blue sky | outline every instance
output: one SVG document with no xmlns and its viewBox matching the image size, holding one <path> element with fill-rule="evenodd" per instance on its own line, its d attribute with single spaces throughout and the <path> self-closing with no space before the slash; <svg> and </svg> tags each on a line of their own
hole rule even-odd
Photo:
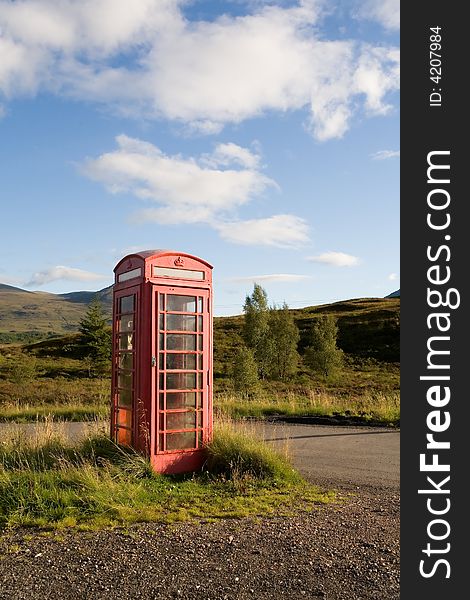
<svg viewBox="0 0 470 600">
<path fill-rule="evenodd" d="M 255 280 L 265 287 L 271 301 L 297 307 L 357 297 L 384 296 L 399 287 L 399 3 L 395 0 L 212 1 L 142 0 L 28 0 L 12 2 L 0 0 L 0 159 L 2 219 L 0 282 L 30 289 L 57 293 L 100 289 L 112 283 L 113 267 L 122 256 L 137 249 L 170 248 L 202 257 L 214 265 L 216 314 L 237 314 Z"/>
</svg>

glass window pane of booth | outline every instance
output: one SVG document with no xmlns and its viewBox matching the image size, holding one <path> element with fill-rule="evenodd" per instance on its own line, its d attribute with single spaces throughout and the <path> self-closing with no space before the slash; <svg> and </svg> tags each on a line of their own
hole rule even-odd
<svg viewBox="0 0 470 600">
<path fill-rule="evenodd" d="M 123 409 L 119 408 L 117 412 L 117 425 L 120 426 L 124 426 L 130 428 L 131 428 L 132 424 L 132 414 L 130 410 Z"/>
<path fill-rule="evenodd" d="M 196 428 L 196 412 L 177 412 L 175 413 L 167 413 L 166 418 L 166 429 L 171 430 L 192 429 Z"/>
<path fill-rule="evenodd" d="M 132 333 L 126 333 L 128 334 L 123 334 L 118 336 L 119 338 L 119 350 L 133 350 L 133 344 L 134 334 Z"/>
<path fill-rule="evenodd" d="M 130 313 L 134 312 L 134 295 L 130 295 L 128 296 L 124 296 L 120 298 L 120 302 L 119 306 L 120 310 L 120 313 Z"/>
<path fill-rule="evenodd" d="M 195 392 L 170 392 L 166 394 L 166 409 L 174 409 L 195 408 L 196 404 L 196 398 L 198 394 Z"/>
<path fill-rule="evenodd" d="M 118 365 L 119 369 L 133 370 L 133 353 L 127 352 L 124 353 L 120 353 L 118 357 Z"/>
<path fill-rule="evenodd" d="M 134 322 L 133 315 L 126 315 L 119 318 L 119 331 L 121 332 L 125 332 L 132 331 L 134 328 Z"/>
<path fill-rule="evenodd" d="M 132 389 L 132 372 L 120 371 L 122 372 L 118 372 L 118 388 Z"/>
<path fill-rule="evenodd" d="M 196 362 L 197 354 L 177 354 L 167 353 L 166 356 L 166 369 L 171 370 L 196 370 L 197 367 Z"/>
<path fill-rule="evenodd" d="M 184 334 L 166 334 L 166 350 L 195 351 L 196 349 L 196 335 Z"/>
<path fill-rule="evenodd" d="M 124 296 L 118 297 L 115 304 L 115 329 L 114 348 L 116 352 L 116 361 L 114 365 L 115 400 L 114 411 L 114 439 L 117 443 L 131 445 L 132 439 L 133 408 L 135 355 L 135 326 L 136 294 L 128 294 Z"/>
<path fill-rule="evenodd" d="M 116 431 L 116 442 L 119 444 L 127 445 L 131 445 L 132 441 L 132 435 L 131 430 L 119 427 L 118 427 Z"/>
<path fill-rule="evenodd" d="M 192 296 L 188 296 L 169 294 L 167 297 L 167 304 L 166 311 L 185 312 L 196 312 L 196 297 Z"/>
<path fill-rule="evenodd" d="M 189 315 L 173 314 L 167 314 L 166 330 L 187 331 L 196 331 L 196 316 Z"/>
<path fill-rule="evenodd" d="M 132 390 L 128 389 L 120 389 L 122 390 L 118 390 L 118 406 L 120 406 L 131 407 L 132 403 Z"/>
<path fill-rule="evenodd" d="M 196 373 L 167 373 L 166 378 L 166 389 L 194 389 L 197 387 L 196 382 Z"/>
<path fill-rule="evenodd" d="M 158 431 L 158 447 L 161 452 L 170 452 L 180 450 L 189 450 L 197 448 L 197 439 L 202 436 L 203 418 L 202 409 L 207 367 L 207 363 L 203 361 L 204 337 L 204 312 L 208 306 L 206 297 L 180 294 L 159 293 L 156 318 L 158 325 L 158 344 L 156 348 L 158 371 L 158 385 L 155 390 L 158 395 L 158 411 L 156 416 L 156 424 Z"/>
<path fill-rule="evenodd" d="M 174 450 L 196 448 L 196 432 L 181 432 L 179 433 L 168 433 L 166 436 L 166 450 Z"/>
</svg>

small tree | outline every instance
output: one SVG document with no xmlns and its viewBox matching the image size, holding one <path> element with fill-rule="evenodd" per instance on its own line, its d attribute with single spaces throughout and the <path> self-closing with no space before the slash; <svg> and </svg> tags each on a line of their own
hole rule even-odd
<svg viewBox="0 0 470 600">
<path fill-rule="evenodd" d="M 336 318 L 330 315 L 326 315 L 318 318 L 310 333 L 309 344 L 305 351 L 304 361 L 312 371 L 322 373 L 326 378 L 343 365 L 343 351 L 337 347 L 337 338 L 338 330 Z"/>
<path fill-rule="evenodd" d="M 253 351 L 249 348 L 243 346 L 238 349 L 235 357 L 235 361 L 232 374 L 235 390 L 241 393 L 245 397 L 251 397 L 259 388 L 258 368 Z"/>
<path fill-rule="evenodd" d="M 281 308 L 274 307 L 270 310 L 269 319 L 269 325 L 270 337 L 272 341 L 272 351 L 271 374 L 274 378 L 284 379 L 296 373 L 298 365 L 299 357 L 297 350 L 297 346 L 300 337 L 298 328 L 295 323 L 292 315 L 289 310 L 288 305 L 284 302 Z"/>
<path fill-rule="evenodd" d="M 258 368 L 259 375 L 263 380 L 267 375 L 271 368 L 272 352 L 272 342 L 270 334 L 269 319 L 269 310 L 266 291 L 258 284 L 255 284 L 251 296 L 246 296 L 244 307 L 245 318 L 243 329 L 243 337 L 247 346 L 252 349 Z"/>
<path fill-rule="evenodd" d="M 11 382 L 19 384 L 32 381 L 44 373 L 38 367 L 37 361 L 35 357 L 22 353 L 19 355 L 14 357 L 8 366 L 8 378 Z"/>
<path fill-rule="evenodd" d="M 81 334 L 81 340 L 82 356 L 86 361 L 90 376 L 95 372 L 101 374 L 105 371 L 109 364 L 112 352 L 111 331 L 107 323 L 107 319 L 103 312 L 101 304 L 97 298 L 94 298 L 88 308 L 87 312 L 80 322 L 79 326 L 79 330 Z"/>
</svg>

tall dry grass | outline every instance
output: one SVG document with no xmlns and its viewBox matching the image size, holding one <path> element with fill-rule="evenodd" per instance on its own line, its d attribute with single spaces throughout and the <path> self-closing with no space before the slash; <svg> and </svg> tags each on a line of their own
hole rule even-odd
<svg viewBox="0 0 470 600">
<path fill-rule="evenodd" d="M 381 421 L 385 424 L 398 424 L 400 417 L 400 397 L 398 392 L 366 392 L 360 395 L 337 395 L 326 392 L 319 392 L 307 389 L 304 393 L 287 392 L 283 394 L 263 394 L 248 400 L 234 393 L 217 394 L 214 404 L 216 411 L 220 414 L 231 418 L 252 417 L 261 419 L 265 417 L 277 415 L 288 416 L 309 416 L 332 415 L 336 414 L 362 417 L 366 420 L 372 420 Z"/>
</svg>

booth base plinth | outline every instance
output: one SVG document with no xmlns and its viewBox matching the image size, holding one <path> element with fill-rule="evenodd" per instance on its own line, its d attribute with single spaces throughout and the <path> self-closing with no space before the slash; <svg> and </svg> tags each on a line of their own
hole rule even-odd
<svg viewBox="0 0 470 600">
<path fill-rule="evenodd" d="M 157 473 L 164 474 L 179 474 L 193 472 L 201 470 L 207 458 L 206 452 L 203 450 L 196 450 L 193 452 L 179 452 L 156 455 L 151 457 L 151 463 L 152 467 Z"/>
</svg>

